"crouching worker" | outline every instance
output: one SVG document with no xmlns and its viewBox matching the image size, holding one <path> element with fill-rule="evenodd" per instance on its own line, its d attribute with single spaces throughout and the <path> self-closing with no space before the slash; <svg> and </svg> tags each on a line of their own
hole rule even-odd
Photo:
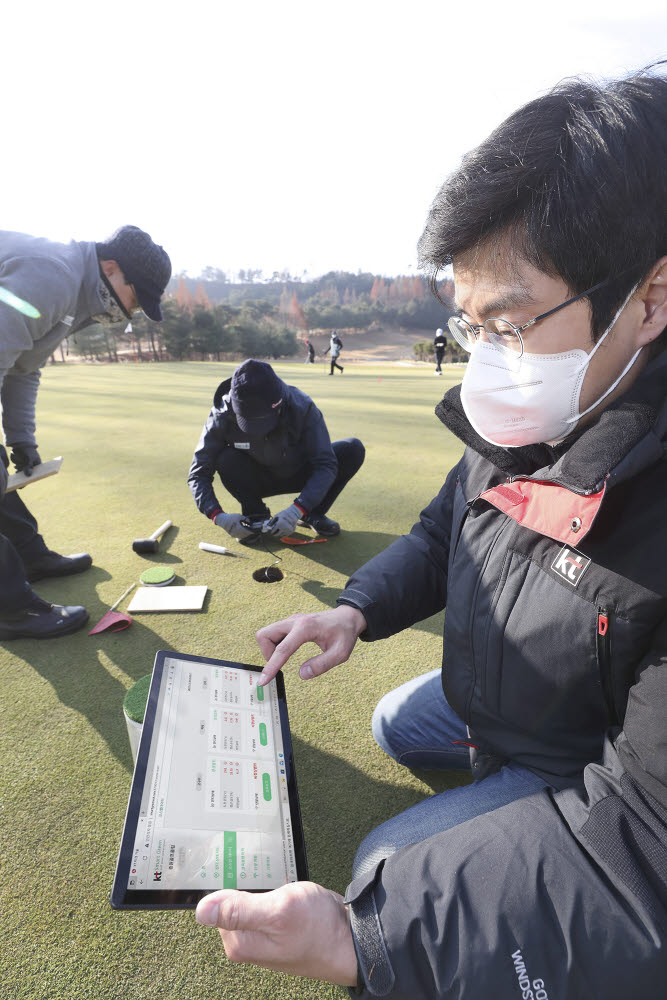
<svg viewBox="0 0 667 1000">
<path fill-rule="evenodd" d="M 300 390 L 283 382 L 268 363 L 249 359 L 238 367 L 231 378 L 222 382 L 215 393 L 213 407 L 204 428 L 191 465 L 188 482 L 199 510 L 243 544 L 254 544 L 263 533 L 279 536 L 291 536 L 298 523 L 313 528 L 318 534 L 329 537 L 339 534 L 341 526 L 326 515 L 338 495 L 363 464 L 366 449 L 358 438 L 349 438 L 331 442 L 323 416 L 312 400 Z M 213 482 L 216 471 L 225 489 L 240 503 L 241 513 L 225 513 L 214 492 Z M 292 503 L 272 517 L 263 499 L 291 492 L 298 494 Z"/>
</svg>

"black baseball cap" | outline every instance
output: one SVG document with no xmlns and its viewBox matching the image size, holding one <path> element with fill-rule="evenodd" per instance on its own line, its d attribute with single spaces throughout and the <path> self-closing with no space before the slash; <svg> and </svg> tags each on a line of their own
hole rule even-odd
<svg viewBox="0 0 667 1000">
<path fill-rule="evenodd" d="M 268 363 L 249 358 L 237 368 L 232 376 L 230 398 L 235 417 L 241 430 L 250 435 L 267 434 L 277 426 L 285 386 Z"/>
<path fill-rule="evenodd" d="M 171 261 L 163 247 L 153 242 L 149 234 L 135 226 L 125 225 L 118 229 L 107 241 L 96 244 L 99 259 L 115 260 L 122 272 L 126 282 L 134 287 L 139 305 L 150 319 L 157 321 L 162 320 L 160 300 L 169 282 L 171 275 Z"/>
</svg>

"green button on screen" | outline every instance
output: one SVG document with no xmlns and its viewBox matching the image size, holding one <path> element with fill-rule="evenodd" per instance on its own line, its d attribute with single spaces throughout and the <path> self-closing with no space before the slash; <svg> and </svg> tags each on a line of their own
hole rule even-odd
<svg viewBox="0 0 667 1000">
<path fill-rule="evenodd" d="M 224 837 L 223 860 L 223 888 L 237 888 L 237 843 L 236 832 L 224 831 Z"/>
<path fill-rule="evenodd" d="M 262 746 L 266 746 L 268 742 L 267 729 L 265 723 L 259 723 L 259 734 L 260 742 Z"/>
<path fill-rule="evenodd" d="M 258 701 L 263 701 L 264 699 L 264 691 L 262 687 L 257 686 L 256 690 L 257 696 Z"/>
<path fill-rule="evenodd" d="M 267 773 L 263 773 L 262 777 L 263 783 L 263 794 L 266 801 L 271 801 L 271 788 L 270 775 Z"/>
</svg>

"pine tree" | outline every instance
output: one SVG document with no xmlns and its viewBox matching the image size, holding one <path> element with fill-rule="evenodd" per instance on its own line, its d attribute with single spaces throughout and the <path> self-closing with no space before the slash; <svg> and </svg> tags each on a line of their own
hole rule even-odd
<svg viewBox="0 0 667 1000">
<path fill-rule="evenodd" d="M 296 292 L 294 292 L 291 299 L 288 317 L 290 325 L 305 330 L 309 327 L 303 310 L 298 301 Z"/>
<path fill-rule="evenodd" d="M 194 296 L 194 306 L 206 309 L 211 309 L 211 303 L 202 282 L 199 282 L 196 288 Z"/>
<path fill-rule="evenodd" d="M 182 309 L 192 310 L 193 305 L 193 299 L 186 282 L 184 275 L 180 275 L 179 278 L 175 297 L 178 305 Z"/>
</svg>

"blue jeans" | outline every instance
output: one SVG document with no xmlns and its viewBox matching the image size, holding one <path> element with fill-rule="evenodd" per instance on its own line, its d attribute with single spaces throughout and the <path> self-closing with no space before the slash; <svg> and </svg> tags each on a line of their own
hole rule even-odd
<svg viewBox="0 0 667 1000">
<path fill-rule="evenodd" d="M 441 671 L 438 669 L 414 679 L 385 695 L 375 709 L 372 724 L 373 734 L 380 747 L 400 764 L 414 768 L 470 770 L 467 728 L 446 701 L 441 687 Z M 377 827 L 364 839 L 357 852 L 353 867 L 353 879 L 374 868 L 377 864 L 403 846 L 422 841 L 433 835 L 548 787 L 545 781 L 526 768 L 510 763 L 497 772 L 477 782 L 443 791 L 415 805 Z"/>
</svg>

